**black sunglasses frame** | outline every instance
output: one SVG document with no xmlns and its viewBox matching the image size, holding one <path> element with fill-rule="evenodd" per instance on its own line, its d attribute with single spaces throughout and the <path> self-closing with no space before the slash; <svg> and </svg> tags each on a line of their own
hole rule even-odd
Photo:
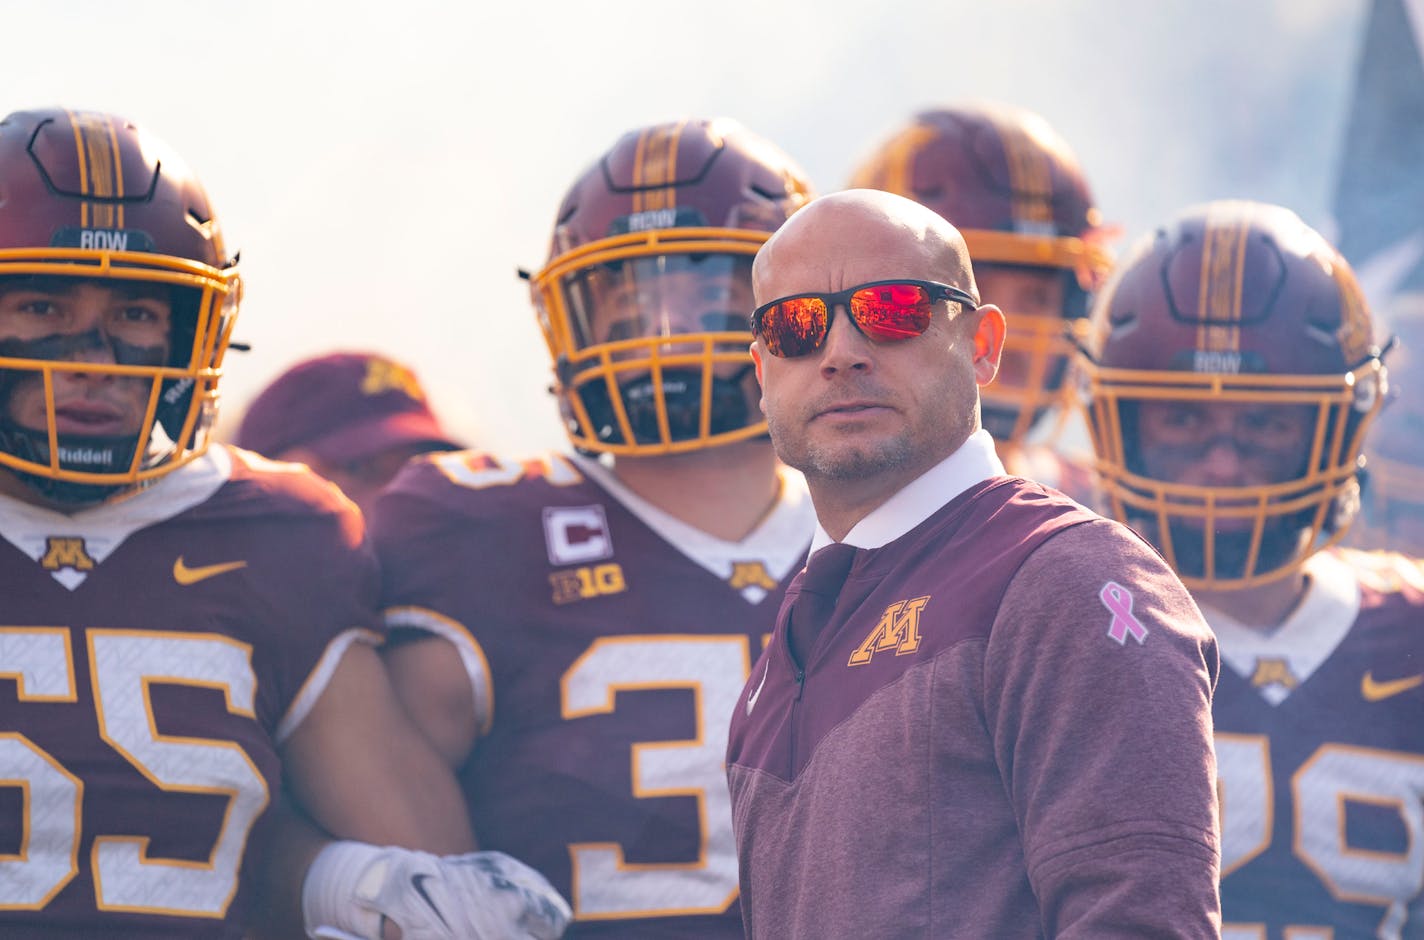
<svg viewBox="0 0 1424 940">
<path fill-rule="evenodd" d="M 829 293 L 809 292 L 782 297 L 756 308 L 750 318 L 750 328 L 755 338 L 765 339 L 761 328 L 765 314 L 773 308 L 788 301 L 809 298 L 821 299 L 827 309 L 825 331 L 820 343 L 801 355 L 808 355 L 821 347 L 829 333 L 837 308 L 844 307 L 853 325 L 864 334 L 863 330 L 850 311 L 850 302 L 853 295 L 859 291 L 880 286 L 895 285 L 914 285 L 925 289 L 931 302 L 946 300 L 958 303 L 969 309 L 978 309 L 981 305 L 979 300 L 963 289 L 940 282 L 911 278 L 892 278 L 863 283 L 843 290 Z M 800 358 L 800 356 L 778 356 L 778 358 Z"/>
</svg>

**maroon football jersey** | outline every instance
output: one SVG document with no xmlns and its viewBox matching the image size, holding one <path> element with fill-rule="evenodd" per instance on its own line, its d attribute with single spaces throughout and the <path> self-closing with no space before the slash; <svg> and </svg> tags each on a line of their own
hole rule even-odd
<svg viewBox="0 0 1424 940">
<path fill-rule="evenodd" d="M 207 455 L 135 495 L 69 517 L 0 496 L 0 583 L 5 587 L 0 626 L 0 937 L 238 938 L 249 901 L 244 870 L 261 841 L 262 824 L 280 782 L 278 743 L 301 721 L 321 691 L 345 642 L 373 624 L 377 576 L 358 513 L 334 488 L 297 465 L 275 465 L 243 452 L 213 446 Z"/>
<path fill-rule="evenodd" d="M 1223 937 L 1274 940 L 1323 937 L 1424 937 L 1424 615 L 1424 575 L 1417 562 L 1396 555 L 1343 551 L 1319 554 L 1309 561 L 1310 590 L 1288 619 L 1268 636 L 1243 628 L 1210 609 L 1204 611 L 1217 634 L 1224 665 L 1214 707 L 1222 808 Z"/>
<path fill-rule="evenodd" d="M 736 862 L 723 764 L 729 716 L 773 622 L 786 582 L 802 565 L 814 526 L 813 510 L 798 478 L 788 475 L 779 504 L 750 536 L 738 543 L 723 542 L 678 522 L 638 499 L 592 461 L 552 456 L 518 463 L 471 452 L 439 455 L 409 464 L 375 508 L 371 527 L 382 565 L 389 627 L 435 631 L 462 646 L 485 733 L 461 775 L 481 847 L 505 851 L 543 872 L 572 904 L 576 918 L 570 937 L 741 937 Z"/>
</svg>

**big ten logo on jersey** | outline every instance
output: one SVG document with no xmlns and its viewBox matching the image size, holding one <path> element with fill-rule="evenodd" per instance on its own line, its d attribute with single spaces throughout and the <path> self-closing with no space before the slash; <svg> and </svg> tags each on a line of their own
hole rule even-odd
<svg viewBox="0 0 1424 940">
<path fill-rule="evenodd" d="M 907 600 L 897 601 L 887 607 L 876 625 L 851 655 L 848 662 L 850 666 L 864 665 L 870 662 L 876 652 L 894 650 L 896 657 L 917 651 L 921 641 L 920 621 L 921 613 L 931 598 L 930 594 Z"/>
<path fill-rule="evenodd" d="M 557 606 L 597 597 L 622 593 L 628 589 L 621 566 L 616 563 L 606 563 L 595 566 L 588 566 L 552 572 L 549 577 L 552 588 L 552 600 Z"/>
<path fill-rule="evenodd" d="M 576 568 L 552 572 L 549 577 L 552 588 L 552 601 L 558 605 L 624 592 L 627 588 L 621 566 L 616 563 L 590 564 L 612 558 L 613 546 L 604 508 L 596 504 L 585 506 L 545 507 L 542 515 L 548 559 L 555 566 L 580 565 Z"/>
</svg>

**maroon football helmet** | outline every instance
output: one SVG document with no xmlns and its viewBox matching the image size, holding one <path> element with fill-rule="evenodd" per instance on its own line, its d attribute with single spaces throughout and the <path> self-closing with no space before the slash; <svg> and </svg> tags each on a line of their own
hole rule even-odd
<svg viewBox="0 0 1424 940">
<path fill-rule="evenodd" d="M 35 319 L 16 332 L 8 321 L 0 334 L 0 464 L 53 500 L 78 503 L 95 502 L 176 469 L 205 451 L 216 411 L 218 376 L 238 306 L 240 283 L 234 260 L 225 253 L 218 225 L 202 186 L 175 154 L 126 119 L 106 114 L 51 109 L 12 113 L 0 123 L 0 295 L 29 291 L 45 295 L 87 284 L 158 295 L 172 310 L 165 344 L 138 348 L 110 329 L 73 334 Z M 148 403 L 136 433 L 86 434 L 74 427 L 83 420 L 57 419 L 55 384 L 78 375 L 97 376 L 96 381 L 143 383 Z M 12 413 L 18 395 L 42 402 L 47 425 L 18 421 Z"/>
<path fill-rule="evenodd" d="M 1079 162 L 1064 140 L 1040 116 L 1020 109 L 994 104 L 964 104 L 920 113 L 872 153 L 854 172 L 850 186 L 890 191 L 922 203 L 955 225 L 965 238 L 984 300 L 1003 307 L 1009 322 L 1002 365 L 997 379 L 981 391 L 983 424 L 1002 445 L 1018 446 L 1042 414 L 1060 401 L 1074 348 L 1067 331 L 1087 314 L 1089 295 L 1105 277 L 1112 261 L 1103 246 L 1111 234 L 1102 222 Z M 1062 299 L 1051 315 L 1015 309 L 1014 297 L 996 297 L 986 276 L 995 271 L 1057 273 L 1051 292 Z"/>
<path fill-rule="evenodd" d="M 1287 209 L 1252 202 L 1224 201 L 1191 208 L 1138 242 L 1094 304 L 1085 370 L 1090 407 L 1089 423 L 1110 514 L 1139 528 L 1155 542 L 1189 587 L 1238 588 L 1270 581 L 1296 570 L 1314 552 L 1339 539 L 1358 509 L 1362 436 L 1383 400 L 1385 373 L 1363 295 L 1347 262 L 1325 240 Z M 1242 462 L 1254 461 L 1265 482 L 1237 485 L 1201 475 L 1208 455 L 1226 442 Z M 1233 421 L 1225 442 L 1214 421 Z M 1148 414 L 1156 438 L 1147 442 Z"/>
<path fill-rule="evenodd" d="M 671 454 L 748 439 L 765 433 L 750 356 L 751 262 L 758 248 L 793 213 L 813 197 L 806 175 L 780 150 L 729 119 L 690 119 L 627 132 L 572 185 L 559 210 L 546 266 L 532 278 L 535 306 L 554 365 L 555 387 L 571 441 L 579 450 L 627 455 Z"/>
</svg>

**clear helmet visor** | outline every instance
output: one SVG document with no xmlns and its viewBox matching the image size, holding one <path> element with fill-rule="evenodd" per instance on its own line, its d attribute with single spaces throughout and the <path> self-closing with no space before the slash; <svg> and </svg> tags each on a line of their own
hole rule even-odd
<svg viewBox="0 0 1424 940">
<path fill-rule="evenodd" d="M 632 340 L 651 340 L 661 343 L 675 342 L 677 336 L 746 333 L 753 303 L 751 285 L 751 256 L 724 254 L 666 254 L 608 262 L 575 272 L 564 279 L 563 289 L 570 304 L 572 334 L 575 352 L 602 345 L 623 343 Z M 718 347 L 734 345 L 729 339 Z"/>
<path fill-rule="evenodd" d="M 750 356 L 751 270 L 754 253 L 766 235 L 725 230 L 667 230 L 651 236 L 625 236 L 590 245 L 555 261 L 535 278 L 535 293 L 555 363 L 557 386 L 572 442 L 585 451 L 645 455 L 678 453 L 765 435 Z"/>
</svg>

